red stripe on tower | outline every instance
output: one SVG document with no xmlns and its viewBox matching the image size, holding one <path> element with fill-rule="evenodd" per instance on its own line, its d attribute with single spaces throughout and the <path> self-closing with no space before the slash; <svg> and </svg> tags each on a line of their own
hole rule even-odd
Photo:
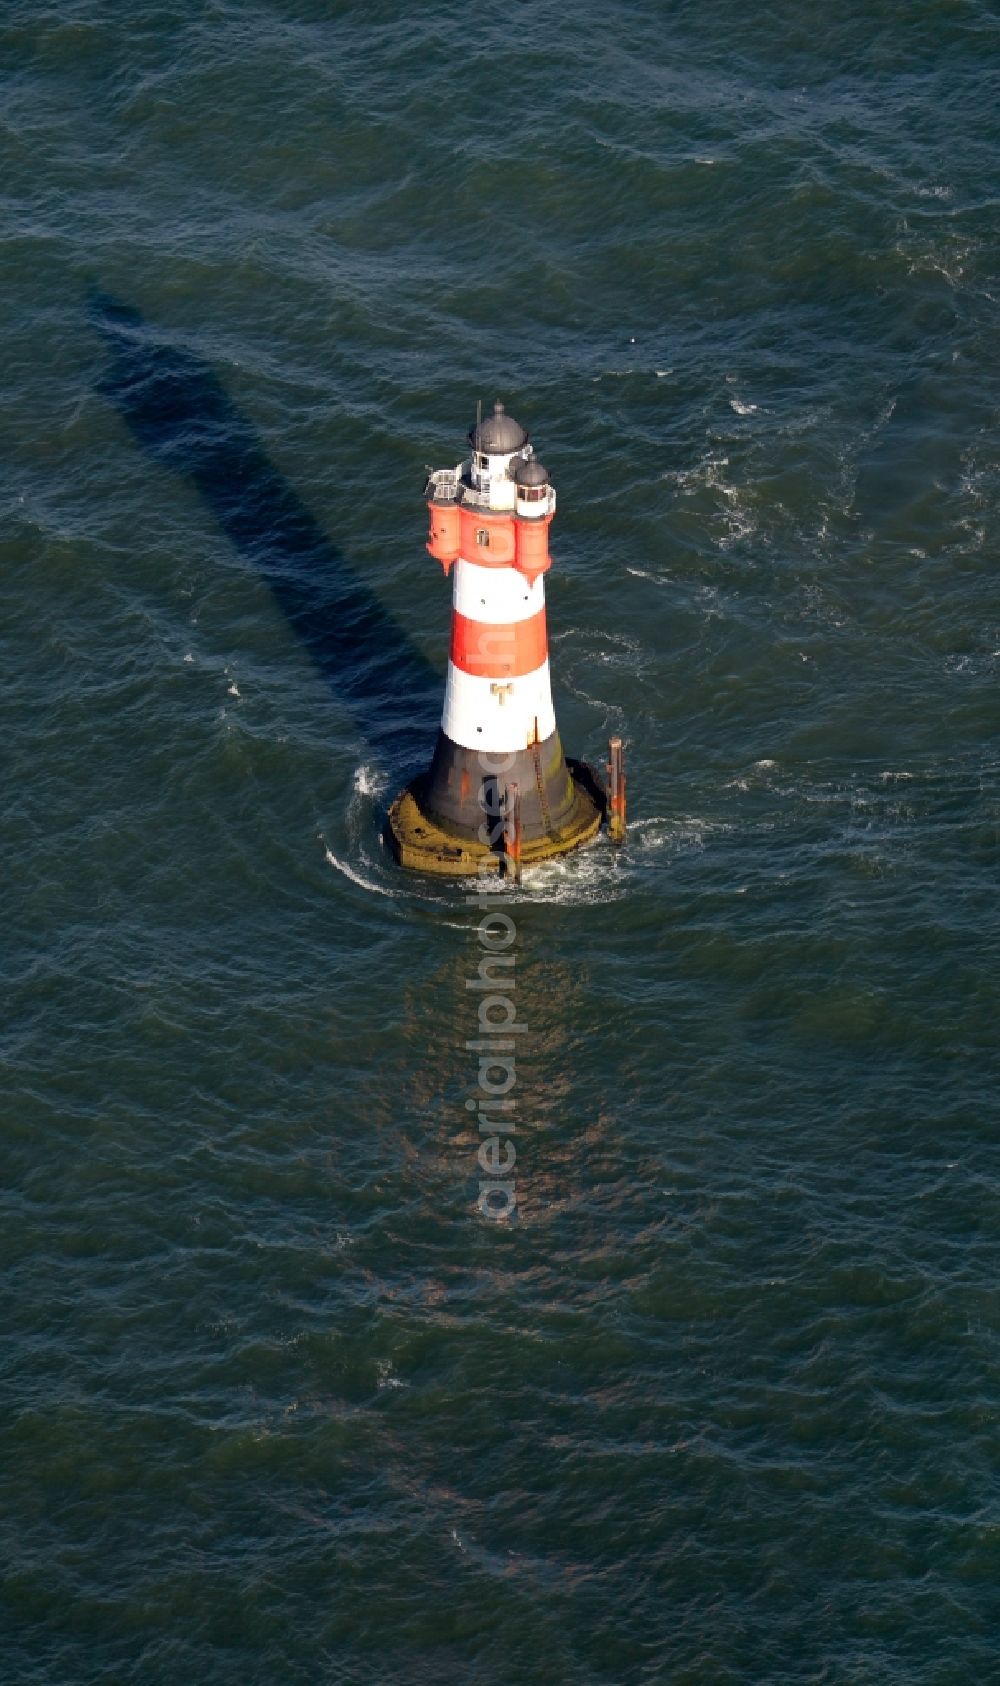
<svg viewBox="0 0 1000 1686">
<path fill-rule="evenodd" d="M 529 620 L 509 623 L 495 623 L 465 618 L 457 609 L 453 609 L 450 658 L 453 664 L 465 672 L 493 678 L 520 677 L 536 671 L 548 660 L 546 614 L 544 607 Z"/>
</svg>

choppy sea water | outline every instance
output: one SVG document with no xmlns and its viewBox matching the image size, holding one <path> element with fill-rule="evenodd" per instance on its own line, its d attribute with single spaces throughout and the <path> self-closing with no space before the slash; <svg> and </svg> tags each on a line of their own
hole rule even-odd
<svg viewBox="0 0 1000 1686">
<path fill-rule="evenodd" d="M 2 1678 L 12 1686 L 339 1683 L 977 1683 L 999 1678 L 1000 1161 L 997 1143 L 997 977 L 998 9 L 984 0 L 775 5 L 464 6 L 153 0 L 9 0 L 0 17 L 4 857 Z M 516 917 L 518 1221 L 483 1221 L 473 1124 L 476 918 L 458 888 L 400 875 L 379 840 L 386 803 L 432 748 L 448 644 L 448 587 L 424 550 L 423 469 L 457 460 L 477 400 L 499 397 L 531 430 L 560 494 L 549 597 L 556 712 L 568 751 L 600 761 L 610 730 L 627 739 L 630 839 L 526 875 Z"/>
</svg>

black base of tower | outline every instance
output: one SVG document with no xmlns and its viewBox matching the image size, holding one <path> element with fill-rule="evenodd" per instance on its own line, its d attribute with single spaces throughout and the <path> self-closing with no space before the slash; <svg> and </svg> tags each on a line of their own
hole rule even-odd
<svg viewBox="0 0 1000 1686">
<path fill-rule="evenodd" d="M 477 839 L 486 817 L 499 812 L 504 788 L 516 783 L 519 789 L 522 832 L 525 843 L 563 832 L 572 819 L 577 800 L 576 788 L 566 763 L 558 731 L 545 740 L 518 752 L 492 755 L 459 746 L 439 730 L 435 752 L 423 786 L 420 804 L 427 815 L 444 829 Z"/>
<path fill-rule="evenodd" d="M 545 740 L 520 751 L 502 755 L 462 748 L 440 731 L 431 765 L 393 804 L 388 816 L 388 838 L 402 865 L 449 875 L 490 870 L 492 858 L 501 871 L 505 793 L 513 783 L 519 790 L 522 859 L 526 865 L 564 853 L 590 840 L 598 831 L 605 812 L 606 796 L 596 773 L 584 763 L 566 760 L 557 730 Z"/>
</svg>

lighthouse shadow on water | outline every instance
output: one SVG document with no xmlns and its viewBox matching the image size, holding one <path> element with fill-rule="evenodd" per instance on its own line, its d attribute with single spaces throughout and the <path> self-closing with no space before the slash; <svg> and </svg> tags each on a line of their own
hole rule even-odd
<svg viewBox="0 0 1000 1686">
<path fill-rule="evenodd" d="M 328 537 L 266 453 L 252 422 L 234 403 L 207 362 L 149 329 L 139 312 L 96 288 L 90 295 L 90 312 L 108 350 L 109 363 L 98 390 L 115 404 L 137 441 L 157 462 L 193 482 L 234 548 L 258 571 L 339 700 L 349 708 L 375 756 L 398 766 L 416 762 L 439 707 L 441 680 Z M 406 698 L 406 715 L 400 713 L 399 697 Z"/>
</svg>

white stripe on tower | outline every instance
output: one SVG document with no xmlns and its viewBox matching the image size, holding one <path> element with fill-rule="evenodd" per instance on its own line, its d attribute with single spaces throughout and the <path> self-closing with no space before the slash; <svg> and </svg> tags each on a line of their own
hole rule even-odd
<svg viewBox="0 0 1000 1686">
<path fill-rule="evenodd" d="M 522 751 L 536 741 L 543 741 L 556 731 L 548 660 L 534 672 L 516 679 L 501 681 L 473 676 L 450 663 L 442 723 L 444 735 L 462 748 L 485 750 L 492 754 Z"/>
<path fill-rule="evenodd" d="M 516 568 L 484 566 L 474 562 L 459 560 L 453 566 L 453 611 L 470 620 L 504 623 L 526 620 L 543 610 L 545 605 L 544 576 L 540 575 L 531 583 Z"/>
</svg>

